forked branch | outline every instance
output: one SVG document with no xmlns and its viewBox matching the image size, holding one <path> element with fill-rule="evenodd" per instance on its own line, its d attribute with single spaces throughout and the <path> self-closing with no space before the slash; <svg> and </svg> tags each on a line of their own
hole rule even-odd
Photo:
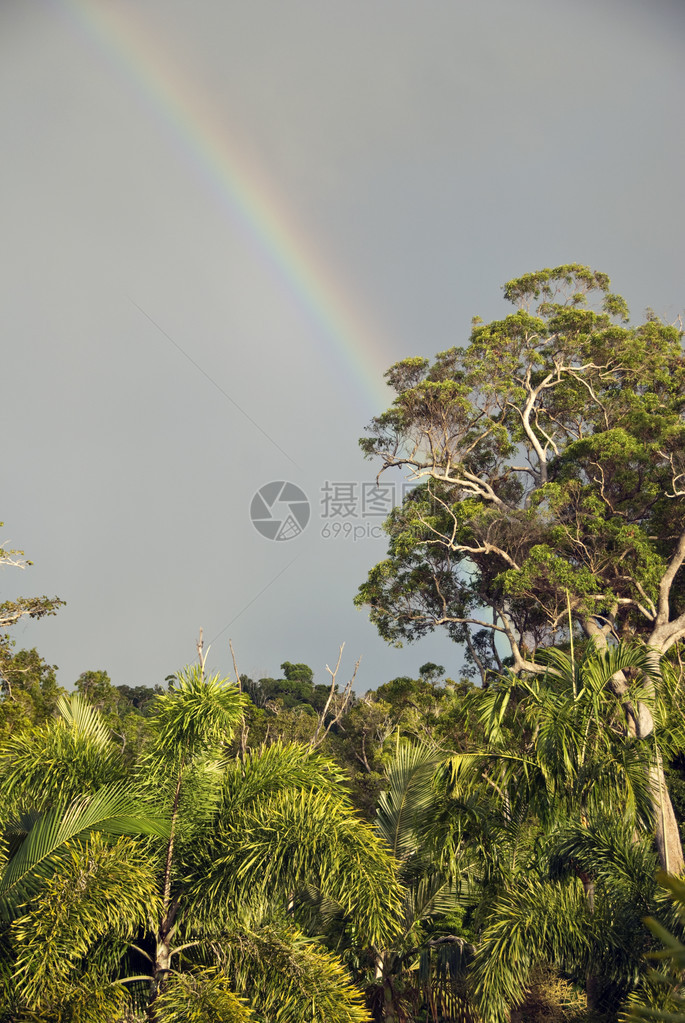
<svg viewBox="0 0 685 1023">
<path fill-rule="evenodd" d="M 325 705 L 318 717 L 317 726 L 310 742 L 311 748 L 317 748 L 324 740 L 334 725 L 339 723 L 349 703 L 352 691 L 352 687 L 355 681 L 361 658 L 356 661 L 353 672 L 342 693 L 337 693 L 337 676 L 340 666 L 345 643 L 341 643 L 335 669 L 331 669 L 326 663 L 326 669 L 331 678 L 331 684 Z M 327 723 L 326 718 L 333 706 L 333 712 Z"/>
</svg>

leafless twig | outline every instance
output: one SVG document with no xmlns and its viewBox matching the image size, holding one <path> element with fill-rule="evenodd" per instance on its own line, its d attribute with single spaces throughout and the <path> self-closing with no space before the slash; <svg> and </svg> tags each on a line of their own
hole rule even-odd
<svg viewBox="0 0 685 1023">
<path fill-rule="evenodd" d="M 311 748 L 316 748 L 322 743 L 334 724 L 339 723 L 351 697 L 352 689 L 360 663 L 361 657 L 355 663 L 352 675 L 341 694 L 336 694 L 336 679 L 340 666 L 345 643 L 340 646 L 339 654 L 336 664 L 335 669 L 331 669 L 326 663 L 326 669 L 331 677 L 331 683 L 329 693 L 324 708 L 318 717 L 317 726 L 310 742 Z M 332 704 L 335 711 L 326 725 L 325 719 Z"/>
<path fill-rule="evenodd" d="M 204 678 L 206 661 L 209 653 L 210 647 L 208 647 L 206 653 L 204 649 L 203 630 L 201 626 L 199 631 L 199 635 L 196 643 L 196 647 L 202 675 Z"/>
</svg>

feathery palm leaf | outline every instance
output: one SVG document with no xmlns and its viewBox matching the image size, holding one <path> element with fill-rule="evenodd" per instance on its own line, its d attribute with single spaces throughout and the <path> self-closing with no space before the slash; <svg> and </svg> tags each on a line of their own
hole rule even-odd
<svg viewBox="0 0 685 1023">
<path fill-rule="evenodd" d="M 418 836 L 438 797 L 432 785 L 433 776 L 444 756 L 429 747 L 405 743 L 399 746 L 387 770 L 388 787 L 380 794 L 376 820 L 376 831 L 386 842 L 393 856 L 398 860 L 405 860 L 415 853 L 420 843 Z"/>
<path fill-rule="evenodd" d="M 638 842 L 631 824 L 608 816 L 590 818 L 584 825 L 574 821 L 568 822 L 550 837 L 550 854 L 554 873 L 580 870 L 599 884 L 607 885 L 616 892 L 620 889 L 625 898 L 635 904 L 636 912 L 647 912 L 652 902 L 656 884 L 654 879 L 657 867 L 657 857 L 645 835 Z"/>
<path fill-rule="evenodd" d="M 354 988 L 342 963 L 330 952 L 292 927 L 275 923 L 249 927 L 236 923 L 222 936 L 220 956 L 225 972 L 231 979 L 237 992 L 246 996 L 259 1017 L 273 1023 L 300 1023 L 305 1019 L 312 1023 L 369 1023 L 369 1016 L 364 1008 L 362 995 Z"/>
<path fill-rule="evenodd" d="M 60 698 L 58 706 L 59 716 L 32 730 L 8 737 L 0 750 L 0 795 L 6 807 L 22 804 L 38 808 L 48 807 L 54 802 L 97 790 L 100 786 L 124 779 L 124 766 L 121 750 L 112 739 L 110 731 L 98 711 L 88 705 L 78 694 Z"/>
<path fill-rule="evenodd" d="M 110 835 L 153 835 L 164 837 L 168 835 L 168 821 L 158 813 L 144 806 L 136 795 L 119 785 L 104 787 L 94 794 L 56 805 L 38 818 L 19 848 L 0 875 L 0 914 L 13 916 L 17 907 L 54 868 L 64 854 L 68 843 L 97 831 Z"/>
<path fill-rule="evenodd" d="M 454 792 L 464 793 L 484 780 L 507 801 L 514 789 L 525 787 L 527 799 L 540 817 L 553 819 L 563 804 L 566 813 L 605 809 L 628 814 L 647 827 L 652 810 L 646 771 L 653 755 L 649 745 L 632 740 L 626 729 L 626 706 L 650 700 L 658 668 L 649 650 L 622 644 L 600 653 L 590 644 L 580 660 L 571 659 L 562 651 L 550 649 L 539 656 L 548 665 L 544 675 L 525 678 L 507 674 L 495 680 L 485 692 L 473 694 L 489 742 L 487 748 L 476 753 L 454 755 L 450 762 Z M 639 675 L 623 697 L 615 696 L 608 684 L 617 671 L 638 671 Z"/>
<path fill-rule="evenodd" d="M 353 929 L 358 922 L 370 942 L 397 926 L 396 918 L 401 896 L 393 860 L 370 826 L 359 818 L 339 784 L 340 768 L 306 747 L 274 745 L 227 767 L 223 803 L 212 828 L 204 830 L 204 841 L 196 844 L 185 879 L 188 911 L 209 931 L 248 893 L 268 893 L 273 886 L 286 904 L 294 893 L 307 884 L 318 892 L 318 898 L 339 905 Z"/>
<path fill-rule="evenodd" d="M 458 883 L 438 872 L 422 876 L 407 892 L 404 902 L 404 917 L 407 933 L 418 925 L 453 912 L 463 906 L 465 901 L 463 889 Z"/>
<path fill-rule="evenodd" d="M 67 728 L 84 737 L 88 737 L 92 744 L 104 751 L 108 751 L 112 738 L 110 729 L 96 708 L 91 705 L 78 693 L 74 693 L 69 696 L 61 695 L 57 702 L 57 709 Z"/>
<path fill-rule="evenodd" d="M 264 797 L 288 789 L 339 793 L 345 781 L 345 774 L 335 762 L 305 745 L 277 743 L 247 755 L 243 761 L 233 763 L 226 772 L 224 793 L 225 805 L 224 814 L 229 816 L 258 802 Z"/>
<path fill-rule="evenodd" d="M 500 894 L 493 911 L 490 923 L 484 932 L 474 960 L 475 994 L 482 1016 L 493 1023 L 505 1023 L 509 1018 L 509 1010 L 523 1001 L 529 974 L 535 964 L 548 958 L 563 967 L 570 958 L 578 956 L 579 951 L 589 952 L 588 929 L 588 913 L 582 886 L 575 877 L 562 884 L 550 884 L 534 877 L 518 878 L 516 885 Z"/>
<path fill-rule="evenodd" d="M 44 1008 L 27 1010 L 25 1006 L 17 1004 L 16 1013 L 7 1019 L 6 1023 L 102 1023 L 108 1021 L 119 1023 L 129 1019 L 128 1011 L 130 1003 L 126 990 L 123 986 L 113 984 L 103 977 L 99 964 L 96 960 L 83 973 L 78 979 L 60 994 L 59 1001 Z"/>
<path fill-rule="evenodd" d="M 397 929 L 396 916 L 401 902 L 401 891 L 396 878 L 393 861 L 370 825 L 358 817 L 346 798 L 329 793 L 284 790 L 262 800 L 232 819 L 228 828 L 224 826 L 214 859 L 200 866 L 188 896 L 205 918 L 239 898 L 242 891 L 269 893 L 276 884 L 285 894 L 307 882 L 315 884 L 324 895 L 331 895 L 370 945 L 380 943 Z"/>
<path fill-rule="evenodd" d="M 84 842 L 71 843 L 56 871 L 45 880 L 23 915 L 13 922 L 12 933 L 18 948 L 15 977 L 22 1000 L 33 1009 L 58 1004 L 73 985 L 78 986 L 82 963 L 88 959 L 93 947 L 107 937 L 131 937 L 160 909 L 155 870 L 132 839 L 124 838 L 112 843 L 96 833 Z"/>
<path fill-rule="evenodd" d="M 668 891 L 673 905 L 681 936 L 677 936 L 660 922 L 650 916 L 644 919 L 646 925 L 662 946 L 661 950 L 651 953 L 651 958 L 660 960 L 665 971 L 651 971 L 643 983 L 642 989 L 635 992 L 628 1001 L 626 1015 L 621 1017 L 624 1023 L 636 1023 L 643 1020 L 652 1023 L 685 1023 L 685 997 L 681 994 L 685 975 L 685 945 L 682 940 L 682 928 L 685 921 L 685 880 L 659 872 L 657 878 L 662 887 Z"/>
<path fill-rule="evenodd" d="M 239 998 L 232 989 L 229 979 L 215 967 L 184 974 L 175 973 L 168 978 L 155 1002 L 154 1017 L 157 1023 L 258 1023 L 257 1019 L 243 999 Z"/>
<path fill-rule="evenodd" d="M 153 720 L 157 735 L 156 749 L 172 755 L 190 757 L 216 749 L 228 740 L 241 721 L 248 699 L 234 683 L 217 675 L 206 678 L 200 665 L 188 667 L 177 674 L 175 686 L 167 693 L 156 696 Z"/>
</svg>

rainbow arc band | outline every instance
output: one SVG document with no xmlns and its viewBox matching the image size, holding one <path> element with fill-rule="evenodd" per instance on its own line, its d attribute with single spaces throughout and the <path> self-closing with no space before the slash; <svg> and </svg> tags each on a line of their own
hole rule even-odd
<svg viewBox="0 0 685 1023">
<path fill-rule="evenodd" d="M 158 39 L 132 6 L 94 0 L 53 0 L 52 7 L 68 16 L 69 24 L 103 55 L 118 76 L 123 78 L 156 120 L 166 127 L 180 153 L 190 162 L 202 182 L 260 250 L 275 277 L 282 282 L 298 306 L 321 329 L 328 341 L 327 350 L 335 353 L 333 373 L 337 378 L 342 363 L 356 388 L 361 389 L 374 412 L 388 404 L 383 373 L 392 360 L 390 343 L 372 323 L 368 312 L 344 292 L 337 277 L 289 213 L 284 197 L 278 194 L 262 172 L 233 139 L 218 114 L 212 112 L 212 96 L 198 90 L 161 49 Z"/>
</svg>

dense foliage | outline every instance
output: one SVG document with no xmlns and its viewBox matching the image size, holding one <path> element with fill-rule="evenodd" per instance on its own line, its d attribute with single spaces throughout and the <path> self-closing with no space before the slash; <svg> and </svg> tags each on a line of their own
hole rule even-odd
<svg viewBox="0 0 685 1023">
<path fill-rule="evenodd" d="M 397 399 L 372 425 L 363 447 L 385 469 L 408 466 L 418 484 L 388 521 L 389 557 L 372 570 L 358 597 L 385 638 L 398 643 L 444 626 L 466 655 L 459 679 L 429 661 L 418 674 L 385 681 L 363 697 L 337 682 L 340 663 L 321 681 L 306 663 L 283 661 L 281 678 L 220 677 L 210 671 L 200 642 L 197 663 L 153 685 L 114 684 L 104 670 L 85 670 L 66 692 L 36 650 L 15 650 L 9 631 L 0 635 L 0 1020 L 9 1023 L 463 1023 L 614 1023 L 620 1018 L 684 1022 L 685 908 L 680 822 L 685 822 L 685 724 L 681 648 L 685 633 L 685 420 L 685 365 L 679 332 L 652 316 L 635 328 L 604 275 L 573 265 L 524 276 L 504 287 L 517 312 L 490 325 L 475 321 L 468 347 L 398 364 L 387 374 Z M 57 611 L 60 600 L 41 596 L 1 605 L 0 628 Z M 20 552 L 0 550 L 0 564 L 25 565 Z"/>
<path fill-rule="evenodd" d="M 73 696 L 58 693 L 49 716 L 30 715 L 4 739 L 0 754 L 5 864 L 0 885 L 5 1018 L 9 1020 L 371 1020 L 506 1020 L 516 1004 L 525 1018 L 589 1019 L 584 1003 L 611 1020 L 629 996 L 657 999 L 662 989 L 646 979 L 653 939 L 640 920 L 649 913 L 675 925 L 656 880 L 653 822 L 641 743 L 622 729 L 622 703 L 606 684 L 617 667 L 632 675 L 630 699 L 651 699 L 654 666 L 639 648 L 622 646 L 603 652 L 549 652 L 545 675 L 502 674 L 485 689 L 442 677 L 436 665 L 425 665 L 423 678 L 397 678 L 351 703 L 317 749 L 312 743 L 317 724 L 309 703 L 256 707 L 239 688 L 194 666 L 136 705 L 101 673 L 89 672 Z M 659 702 L 650 704 L 674 750 L 681 747 L 678 680 L 657 675 Z M 6 690 L 1 710 L 12 718 L 12 700 Z M 288 741 L 297 720 L 303 729 L 298 742 Z M 37 705 L 43 697 L 27 675 Z"/>
</svg>

